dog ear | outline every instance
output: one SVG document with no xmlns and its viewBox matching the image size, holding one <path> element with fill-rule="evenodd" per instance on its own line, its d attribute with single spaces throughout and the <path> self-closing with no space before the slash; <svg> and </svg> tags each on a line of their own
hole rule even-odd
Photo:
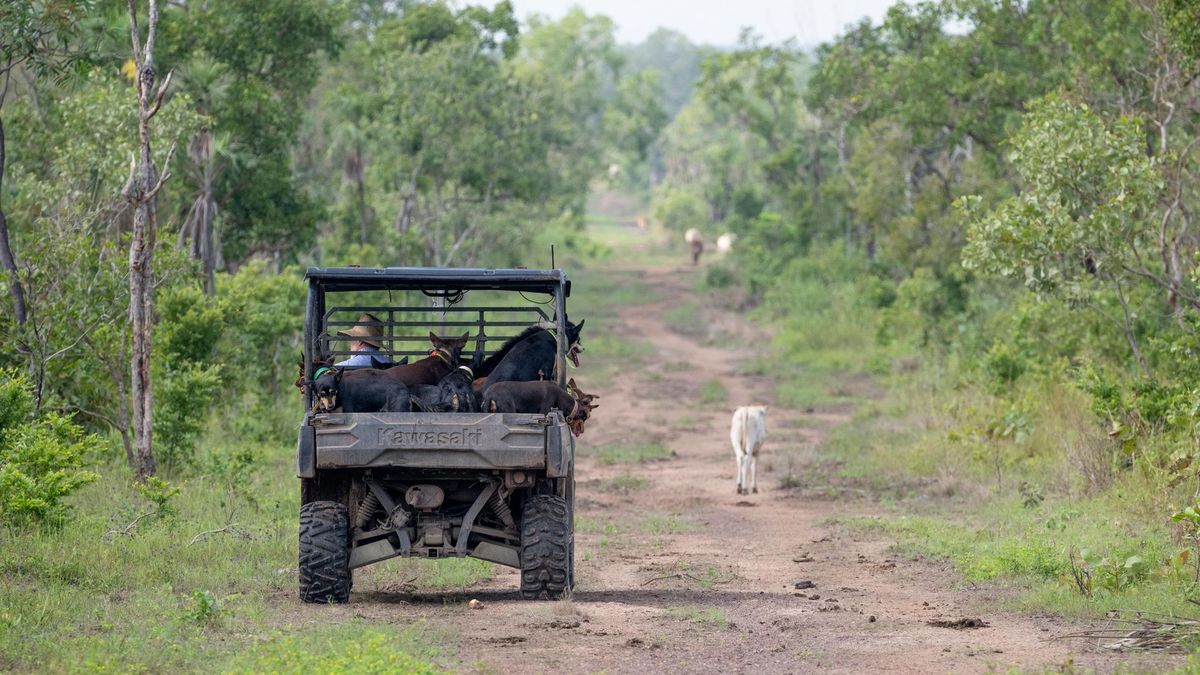
<svg viewBox="0 0 1200 675">
<path fill-rule="evenodd" d="M 443 343 L 442 339 L 438 336 L 432 331 L 429 332 L 429 338 L 432 344 L 436 347 L 440 347 Z"/>
<path fill-rule="evenodd" d="M 454 342 L 459 346 L 460 349 L 465 347 L 468 342 L 470 335 L 469 331 L 463 333 L 461 337 Z"/>
<path fill-rule="evenodd" d="M 334 369 L 335 377 L 335 382 L 341 382 L 345 369 L 341 367 Z"/>
<path fill-rule="evenodd" d="M 577 333 L 581 332 L 582 329 L 586 320 L 587 319 L 583 319 L 575 326 L 576 332 Z"/>
</svg>

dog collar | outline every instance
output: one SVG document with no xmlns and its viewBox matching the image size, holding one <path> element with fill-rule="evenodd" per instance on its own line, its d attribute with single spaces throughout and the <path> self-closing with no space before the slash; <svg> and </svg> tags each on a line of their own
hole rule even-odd
<svg viewBox="0 0 1200 675">
<path fill-rule="evenodd" d="M 314 380 L 320 377 L 325 373 L 334 370 L 330 367 L 327 366 L 319 368 L 314 374 L 313 377 Z"/>
<path fill-rule="evenodd" d="M 468 366 L 464 365 L 461 365 L 457 368 L 466 372 L 470 379 L 474 380 L 474 374 L 472 369 Z"/>
<path fill-rule="evenodd" d="M 430 352 L 430 356 L 435 356 L 441 359 L 449 365 L 453 365 L 450 356 L 443 350 L 439 349 L 435 349 Z"/>
</svg>

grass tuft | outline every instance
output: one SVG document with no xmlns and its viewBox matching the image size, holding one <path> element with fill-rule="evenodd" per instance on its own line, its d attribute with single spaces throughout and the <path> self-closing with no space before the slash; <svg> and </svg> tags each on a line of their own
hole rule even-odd
<svg viewBox="0 0 1200 675">
<path fill-rule="evenodd" d="M 723 610 L 719 608 L 708 608 L 696 606 L 679 606 L 669 608 L 667 614 L 673 619 L 706 627 L 725 629 L 729 628 L 730 624 Z"/>
<path fill-rule="evenodd" d="M 584 446 L 579 449 L 581 455 L 597 457 L 602 464 L 632 464 L 666 460 L 671 458 L 673 454 L 670 448 L 658 442 L 648 442 L 633 445 L 619 444 L 612 444 L 595 447 Z"/>
<path fill-rule="evenodd" d="M 601 482 L 600 489 L 607 492 L 615 492 L 625 494 L 633 491 L 637 491 L 647 489 L 652 484 L 649 480 L 632 474 L 627 472 L 621 475 Z"/>
<path fill-rule="evenodd" d="M 712 405 L 725 402 L 727 398 L 727 391 L 724 385 L 718 380 L 708 380 L 701 385 L 698 395 L 698 399 L 701 404 L 708 405 Z"/>
</svg>

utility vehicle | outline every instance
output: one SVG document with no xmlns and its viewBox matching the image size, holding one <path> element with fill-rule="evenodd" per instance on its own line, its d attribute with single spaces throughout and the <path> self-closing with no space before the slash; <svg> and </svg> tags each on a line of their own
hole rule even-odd
<svg viewBox="0 0 1200 675">
<path fill-rule="evenodd" d="M 298 433 L 297 474 L 301 482 L 299 565 L 300 598 L 306 602 L 346 602 L 355 569 L 399 556 L 436 559 L 469 556 L 520 569 L 520 594 L 527 599 L 552 599 L 569 592 L 573 584 L 574 438 L 561 410 L 547 414 L 387 412 L 375 413 L 314 412 L 312 386 L 305 391 L 306 412 Z M 553 324 L 558 350 L 552 380 L 566 384 L 566 302 L 572 285 L 561 269 L 309 268 L 302 367 L 305 381 L 312 382 L 317 363 L 350 356 L 350 338 L 337 334 L 359 324 L 360 314 L 371 313 L 384 332 L 382 353 L 395 360 L 428 356 L 430 335 L 472 335 L 464 354 L 488 355 L 533 323 Z"/>
</svg>

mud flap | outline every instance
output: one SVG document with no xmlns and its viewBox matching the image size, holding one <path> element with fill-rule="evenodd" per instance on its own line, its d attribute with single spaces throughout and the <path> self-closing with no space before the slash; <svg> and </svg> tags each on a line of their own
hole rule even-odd
<svg viewBox="0 0 1200 675">
<path fill-rule="evenodd" d="M 565 422 L 547 425 L 545 442 L 546 452 L 546 476 L 552 478 L 558 478 L 570 475 L 573 468 L 574 439 L 569 427 Z M 562 413 L 551 413 L 560 415 Z"/>
<path fill-rule="evenodd" d="M 315 456 L 316 438 L 315 428 L 303 423 L 299 429 L 297 452 L 296 474 L 298 478 L 314 478 L 316 474 L 316 460 Z"/>
</svg>

